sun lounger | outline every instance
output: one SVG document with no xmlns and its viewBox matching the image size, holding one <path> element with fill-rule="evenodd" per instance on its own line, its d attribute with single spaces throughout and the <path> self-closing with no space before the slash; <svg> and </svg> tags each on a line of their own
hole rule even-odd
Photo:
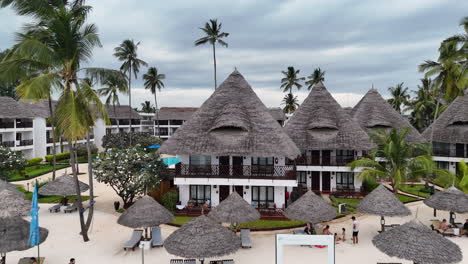
<svg viewBox="0 0 468 264">
<path fill-rule="evenodd" d="M 161 231 L 160 227 L 153 227 L 151 231 L 152 238 L 151 243 L 151 247 L 162 247 L 163 245 L 163 241 L 161 235 Z"/>
<path fill-rule="evenodd" d="M 432 220 L 431 221 L 431 228 L 435 231 L 443 235 L 444 236 L 456 236 L 457 234 L 453 231 L 450 232 L 444 231 L 441 229 L 440 228 L 440 224 L 441 224 L 440 220 L 434 219 Z"/>
<path fill-rule="evenodd" d="M 250 236 L 250 229 L 242 229 L 240 230 L 241 242 L 242 248 L 251 248 L 252 246 L 252 242 Z"/>
<path fill-rule="evenodd" d="M 60 212 L 61 206 L 61 204 L 57 204 L 49 208 L 49 212 L 51 213 L 55 213 Z"/>
<path fill-rule="evenodd" d="M 31 257 L 23 257 L 25 258 L 21 258 L 18 263 L 19 264 L 32 264 Z M 40 260 L 40 264 L 43 264 L 45 262 L 45 258 L 43 257 L 41 257 Z"/>
<path fill-rule="evenodd" d="M 228 259 L 230 260 L 223 260 L 222 264 L 234 264 L 234 260 L 232 259 Z"/>
<path fill-rule="evenodd" d="M 196 260 L 194 259 L 185 259 L 184 262 L 184 264 L 196 264 Z"/>
<path fill-rule="evenodd" d="M 235 263 L 233 259 L 229 259 L 227 260 L 220 260 L 210 261 L 209 264 L 233 264 Z"/>
<path fill-rule="evenodd" d="M 170 262 L 170 264 L 183 264 L 184 262 L 184 260 L 182 259 L 171 259 Z"/>
<path fill-rule="evenodd" d="M 64 213 L 71 213 L 78 210 L 78 207 L 76 203 L 71 204 L 73 205 L 67 207 L 67 208 L 64 209 Z"/>
<path fill-rule="evenodd" d="M 129 241 L 126 242 L 124 246 L 124 250 L 130 249 L 134 250 L 137 245 L 138 247 L 138 245 L 141 240 L 143 234 L 143 230 L 134 230 L 131 237 Z"/>
</svg>

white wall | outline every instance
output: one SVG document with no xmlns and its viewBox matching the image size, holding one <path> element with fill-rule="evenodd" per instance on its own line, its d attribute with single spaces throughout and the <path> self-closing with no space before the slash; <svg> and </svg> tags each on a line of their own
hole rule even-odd
<svg viewBox="0 0 468 264">
<path fill-rule="evenodd" d="M 211 204 L 212 206 L 216 206 L 218 205 L 220 201 L 219 200 L 219 185 L 216 185 L 216 188 L 214 188 L 214 185 L 211 185 Z"/>
<path fill-rule="evenodd" d="M 102 139 L 106 134 L 106 125 L 103 119 L 100 118 L 96 120 L 96 121 L 94 129 L 94 143 L 98 149 L 99 151 L 103 151 L 104 149 L 102 146 Z"/>
<path fill-rule="evenodd" d="M 285 188 L 283 187 L 278 186 L 274 187 L 274 201 L 276 205 L 277 208 L 283 208 L 283 207 L 285 204 Z"/>
<path fill-rule="evenodd" d="M 189 189 L 189 185 L 178 185 L 179 191 L 179 200 L 180 200 L 182 205 L 187 205 L 187 204 L 189 200 L 190 191 Z"/>
<path fill-rule="evenodd" d="M 33 121 L 33 137 L 34 151 L 33 156 L 36 157 L 45 157 L 47 152 L 46 147 L 47 142 L 46 133 L 47 129 L 46 128 L 46 119 L 44 118 L 34 118 Z"/>
<path fill-rule="evenodd" d="M 244 192 L 243 196 L 244 200 L 245 200 L 250 204 L 252 203 L 252 199 L 251 190 L 252 190 L 251 186 L 244 186 L 243 187 L 243 192 Z M 247 187 L 249 188 L 247 189 L 246 187 Z"/>
</svg>

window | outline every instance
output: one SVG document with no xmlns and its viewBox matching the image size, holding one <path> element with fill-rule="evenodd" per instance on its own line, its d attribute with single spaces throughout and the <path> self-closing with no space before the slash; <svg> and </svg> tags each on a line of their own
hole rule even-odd
<svg viewBox="0 0 468 264">
<path fill-rule="evenodd" d="M 170 125 L 182 125 L 183 124 L 183 120 L 170 120 Z"/>
<path fill-rule="evenodd" d="M 167 136 L 168 134 L 168 128 L 159 128 L 159 133 L 158 132 L 158 128 L 156 128 L 156 134 L 158 134 L 161 136 Z"/>
<path fill-rule="evenodd" d="M 354 160 L 354 151 L 352 150 L 336 150 L 336 157 L 337 165 L 339 165 L 343 166 Z"/>
<path fill-rule="evenodd" d="M 211 165 L 211 156 L 197 155 L 193 155 L 191 156 L 190 157 L 189 164 L 192 165 Z"/>
<path fill-rule="evenodd" d="M 343 189 L 347 190 L 350 189 L 354 189 L 354 173 L 350 172 L 337 172 L 336 175 L 336 188 L 339 190 L 343 190 Z"/>
<path fill-rule="evenodd" d="M 435 156 L 450 156 L 450 144 L 447 143 L 433 142 L 433 152 Z"/>
<path fill-rule="evenodd" d="M 211 174 L 211 156 L 195 155 L 189 157 L 189 170 L 190 174 Z"/>
<path fill-rule="evenodd" d="M 267 158 L 259 157 L 252 157 L 252 174 L 273 174 L 274 172 L 274 158 L 272 157 L 265 157 Z"/>
<path fill-rule="evenodd" d="M 173 127 L 169 130 L 171 130 L 171 135 L 172 135 L 176 132 L 177 128 L 178 127 Z"/>
<path fill-rule="evenodd" d="M 168 125 L 168 120 L 158 120 L 160 121 L 155 120 L 154 124 L 155 124 L 156 127 L 159 121 L 159 125 Z"/>
<path fill-rule="evenodd" d="M 20 133 L 16 133 L 16 139 L 17 141 L 21 141 L 22 139 L 22 134 Z"/>
<path fill-rule="evenodd" d="M 440 169 L 447 169 L 448 171 L 449 167 L 449 162 L 441 161 L 436 161 L 437 168 Z"/>
<path fill-rule="evenodd" d="M 252 204 L 256 206 L 256 207 L 265 208 L 270 208 L 274 207 L 274 187 L 270 186 L 252 186 Z"/>
<path fill-rule="evenodd" d="M 197 204 L 204 204 L 208 199 L 211 203 L 211 186 L 209 185 L 190 185 L 190 200 L 194 201 Z"/>
<path fill-rule="evenodd" d="M 106 135 L 108 135 L 112 134 L 112 129 L 108 128 L 106 130 Z"/>
<path fill-rule="evenodd" d="M 307 184 L 307 172 L 303 171 L 298 171 L 297 174 L 297 178 L 298 184 L 305 185 Z"/>
</svg>

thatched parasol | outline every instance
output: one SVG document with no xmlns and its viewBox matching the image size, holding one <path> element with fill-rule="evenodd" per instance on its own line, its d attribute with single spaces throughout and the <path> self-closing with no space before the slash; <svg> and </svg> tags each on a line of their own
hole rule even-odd
<svg viewBox="0 0 468 264">
<path fill-rule="evenodd" d="M 150 196 L 145 196 L 137 201 L 130 207 L 119 217 L 117 222 L 122 225 L 132 228 L 147 228 L 157 226 L 165 223 L 172 222 L 174 218 L 173 214 L 161 205 Z"/>
<path fill-rule="evenodd" d="M 18 191 L 16 186 L 7 182 L 6 182 L 2 180 L 0 180 L 0 190 L 6 189 L 16 192 L 20 194 L 22 194 L 22 193 Z"/>
<path fill-rule="evenodd" d="M 285 214 L 288 218 L 311 223 L 314 224 L 334 219 L 337 215 L 336 209 L 331 206 L 313 192 L 310 190 L 289 206 L 285 209 Z"/>
<path fill-rule="evenodd" d="M 260 218 L 260 214 L 255 208 L 250 205 L 236 192 L 232 192 L 230 195 L 217 206 L 213 208 L 211 212 L 207 215 L 212 218 L 225 223 L 229 223 L 233 224 L 242 223 L 258 220 Z"/>
<path fill-rule="evenodd" d="M 66 197 L 67 196 L 76 195 L 76 186 L 74 178 L 67 175 L 62 175 L 64 176 L 59 177 L 54 180 L 49 182 L 43 186 L 39 188 L 38 193 L 43 196 L 51 196 L 53 195 L 58 196 L 62 196 Z M 79 183 L 80 191 L 83 192 L 89 190 L 89 186 L 81 181 Z"/>
<path fill-rule="evenodd" d="M 203 215 L 194 219 L 193 219 L 171 234 L 165 241 L 164 246 L 169 253 L 178 256 L 186 258 L 194 258 L 203 260 L 204 258 L 219 257 L 234 253 L 240 248 L 241 244 L 240 238 L 228 229 L 217 223 L 208 217 Z"/>
<path fill-rule="evenodd" d="M 382 232 L 385 231 L 385 221 L 384 217 L 387 216 L 391 217 L 398 216 L 406 216 L 411 215 L 411 212 L 395 195 L 382 185 L 380 185 L 365 197 L 357 206 L 357 208 L 360 212 L 368 214 L 381 216 L 381 220 Z"/>
<path fill-rule="evenodd" d="M 0 253 L 4 254 L 13 251 L 19 251 L 26 250 L 30 248 L 29 239 L 30 223 L 20 217 L 11 217 L 9 218 L 0 218 Z M 44 242 L 48 235 L 49 231 L 44 228 L 40 228 L 40 243 Z"/>
<path fill-rule="evenodd" d="M 415 263 L 447 264 L 452 263 L 458 263 L 463 259 L 460 247 L 451 241 L 438 234 L 422 224 L 416 221 L 412 221 L 402 225 L 381 233 L 373 238 L 372 242 L 379 250 L 392 257 L 396 257 L 413 261 Z"/>
<path fill-rule="evenodd" d="M 437 192 L 433 195 L 425 199 L 423 202 L 428 206 L 435 209 L 453 212 L 460 213 L 468 213 L 468 195 L 464 194 L 464 193 L 453 186 L 445 190 Z"/>
<path fill-rule="evenodd" d="M 21 217 L 28 216 L 31 209 L 31 202 L 25 199 L 17 193 L 7 189 L 2 189 L 4 190 L 0 190 L 0 218 L 17 217 Z"/>
</svg>

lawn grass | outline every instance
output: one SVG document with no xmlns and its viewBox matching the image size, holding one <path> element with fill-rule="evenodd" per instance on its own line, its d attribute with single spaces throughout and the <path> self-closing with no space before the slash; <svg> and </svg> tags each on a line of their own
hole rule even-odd
<svg viewBox="0 0 468 264">
<path fill-rule="evenodd" d="M 356 210 L 357 204 L 363 199 L 353 198 L 339 198 L 332 196 L 330 196 L 330 200 L 332 201 L 332 206 L 336 208 L 338 211 L 338 205 L 344 203 L 346 204 L 346 211 L 350 213 L 352 213 L 356 212 L 357 208 Z"/>
<path fill-rule="evenodd" d="M 62 202 L 63 196 L 40 196 L 39 194 L 38 201 L 40 203 L 49 203 L 54 204 Z M 25 199 L 30 200 L 32 200 L 32 197 L 33 193 L 26 190 L 22 187 L 20 186 L 16 188 L 21 192 L 24 193 Z M 68 196 L 67 198 L 69 202 L 69 203 L 73 203 L 76 199 L 76 195 L 72 195 L 74 196 Z M 82 196 L 82 201 L 86 201 L 89 200 L 89 196 Z"/>
<path fill-rule="evenodd" d="M 35 178 L 53 171 L 53 169 L 52 165 L 46 164 L 38 164 L 40 165 L 36 165 L 28 167 L 27 167 L 21 172 L 15 172 L 8 180 L 9 182 L 26 180 Z M 57 164 L 56 167 L 57 170 L 69 167 L 69 165 L 61 164 Z"/>
<path fill-rule="evenodd" d="M 405 195 L 399 194 L 397 194 L 397 196 L 402 203 L 406 203 L 416 201 L 420 200 L 418 198 L 410 197 Z"/>
<path fill-rule="evenodd" d="M 305 223 L 300 221 L 292 220 L 267 220 L 262 219 L 254 221 L 240 224 L 238 228 L 260 229 L 269 229 L 284 228 L 288 228 L 297 226 L 301 225 L 305 225 Z M 190 216 L 175 216 L 175 220 L 171 224 L 182 225 L 194 218 Z"/>
<path fill-rule="evenodd" d="M 402 185 L 399 187 L 401 191 L 402 191 L 415 195 L 422 197 L 426 197 L 425 198 L 430 196 L 430 193 L 426 191 L 422 191 L 427 189 L 426 188 L 424 185 L 413 185 L 405 184 L 407 185 Z"/>
</svg>

